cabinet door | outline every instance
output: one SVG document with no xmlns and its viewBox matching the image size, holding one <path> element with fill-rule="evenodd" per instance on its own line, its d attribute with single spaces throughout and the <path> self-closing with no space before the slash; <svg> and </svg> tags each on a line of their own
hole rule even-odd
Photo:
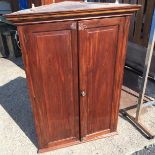
<svg viewBox="0 0 155 155">
<path fill-rule="evenodd" d="M 22 44 L 23 56 L 25 64 L 32 102 L 33 109 L 35 120 L 35 124 L 39 141 L 40 148 L 52 147 L 56 148 L 59 146 L 63 146 L 67 143 L 72 143 L 79 139 L 79 132 L 78 91 L 78 85 L 77 44 L 77 37 L 76 22 L 59 22 L 57 23 L 37 24 L 23 27 L 19 27 L 20 36 Z"/>
<path fill-rule="evenodd" d="M 125 49 L 129 24 L 129 18 L 128 20 L 123 17 L 114 17 L 116 18 L 111 18 L 88 20 L 81 21 L 78 23 L 79 31 L 79 46 L 80 78 L 80 89 L 81 93 L 80 102 L 81 137 L 87 140 L 94 137 L 116 131 L 117 122 L 118 114 L 118 108 L 119 104 L 121 87 L 123 71 L 125 56 Z M 126 27 L 126 31 L 124 31 L 124 27 Z"/>
</svg>

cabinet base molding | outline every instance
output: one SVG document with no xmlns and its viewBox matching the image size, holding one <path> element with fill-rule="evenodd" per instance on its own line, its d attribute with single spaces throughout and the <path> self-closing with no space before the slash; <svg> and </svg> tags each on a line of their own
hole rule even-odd
<svg viewBox="0 0 155 155">
<path fill-rule="evenodd" d="M 107 138 L 113 136 L 118 135 L 118 132 L 116 131 L 114 132 L 113 132 L 106 134 L 94 137 L 95 138 L 90 139 L 86 139 L 82 141 L 77 141 L 79 140 L 72 142 L 71 142 L 64 144 L 56 146 L 52 146 L 47 148 L 42 148 L 38 149 L 38 153 L 43 153 L 59 149 L 69 147 L 75 145 L 86 143 L 91 141 L 98 140 L 103 138 Z"/>
</svg>

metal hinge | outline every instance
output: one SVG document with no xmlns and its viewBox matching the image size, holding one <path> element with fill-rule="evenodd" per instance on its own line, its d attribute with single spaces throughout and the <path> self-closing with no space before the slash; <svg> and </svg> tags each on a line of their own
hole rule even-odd
<svg viewBox="0 0 155 155">
<path fill-rule="evenodd" d="M 87 25 L 83 24 L 84 23 L 79 23 L 79 30 L 83 30 L 87 29 Z"/>
<path fill-rule="evenodd" d="M 77 25 L 75 21 L 74 23 L 72 23 L 70 27 L 71 27 L 72 30 L 76 30 L 77 29 Z"/>
</svg>

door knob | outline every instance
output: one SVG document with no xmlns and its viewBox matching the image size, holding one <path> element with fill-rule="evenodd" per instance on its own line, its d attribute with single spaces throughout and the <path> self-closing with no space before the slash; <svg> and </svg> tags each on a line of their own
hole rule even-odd
<svg viewBox="0 0 155 155">
<path fill-rule="evenodd" d="M 81 91 L 81 95 L 82 97 L 86 96 L 86 92 L 85 91 Z"/>
</svg>

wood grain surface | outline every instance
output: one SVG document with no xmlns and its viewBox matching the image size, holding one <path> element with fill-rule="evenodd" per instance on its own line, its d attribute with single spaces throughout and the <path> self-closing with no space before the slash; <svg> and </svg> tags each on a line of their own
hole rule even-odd
<svg viewBox="0 0 155 155">
<path fill-rule="evenodd" d="M 31 20 L 31 24 L 25 23 L 16 15 L 13 16 L 16 17 L 15 24 L 18 20 L 23 23 L 18 28 L 19 35 L 28 84 L 34 118 L 35 126 L 37 134 L 39 146 L 39 152 L 42 152 L 88 141 L 110 135 L 116 133 L 121 89 L 126 51 L 126 46 L 128 35 L 130 19 L 133 10 L 137 10 L 140 6 L 130 6 L 130 8 L 123 10 L 123 13 L 120 13 L 120 8 L 115 8 L 118 14 L 117 15 L 112 12 L 111 15 L 105 17 L 102 9 L 97 11 L 104 15 L 100 16 L 95 13 L 93 16 L 86 14 L 90 11 L 83 12 L 83 16 L 87 19 L 77 19 L 78 12 L 77 10 L 77 15 L 70 14 L 71 21 L 61 16 L 62 21 L 49 20 L 45 23 L 39 22 L 35 24 L 36 20 L 32 15 Z M 110 14 L 111 9 L 107 10 Z"/>
<path fill-rule="evenodd" d="M 71 29 L 71 25 L 77 23 L 69 22 L 64 22 L 62 27 L 58 25 L 62 24 L 60 23 L 45 24 L 40 27 L 36 25 L 24 27 L 25 34 L 27 38 L 29 38 L 25 44 L 26 48 L 29 49 L 25 54 L 27 55 L 27 63 L 26 70 L 29 75 L 32 82 L 30 86 L 32 91 L 31 92 L 34 104 L 34 108 L 38 113 L 34 116 L 38 118 L 36 128 L 38 128 L 38 136 L 40 139 L 40 146 L 49 146 L 61 144 L 62 139 L 64 144 L 66 140 L 74 141 L 79 138 L 79 134 L 78 97 L 78 85 L 77 72 L 78 68 L 77 63 L 77 32 Z"/>
<path fill-rule="evenodd" d="M 115 18 L 112 19 L 108 18 L 97 20 L 99 19 L 91 20 L 84 20 L 79 22 L 79 50 L 80 60 L 79 58 L 80 66 L 80 89 L 86 91 L 86 97 L 80 97 L 81 123 L 81 133 L 82 137 L 90 138 L 89 137 L 90 134 L 92 138 L 92 133 L 99 135 L 99 131 L 102 135 L 104 131 L 109 132 L 115 131 L 117 129 L 113 129 L 113 126 L 116 126 L 117 122 L 116 120 L 117 116 L 117 112 L 113 110 L 118 106 L 119 102 L 116 102 L 120 96 L 120 93 L 115 97 L 114 86 L 118 93 L 120 91 L 120 87 L 122 80 L 116 81 L 115 78 L 119 78 L 123 71 L 123 68 L 118 72 L 115 70 L 121 67 L 118 63 L 121 59 L 116 56 L 121 52 L 125 52 L 122 48 L 123 30 L 125 22 L 125 17 Z M 80 28 L 83 26 L 83 29 Z"/>
</svg>

